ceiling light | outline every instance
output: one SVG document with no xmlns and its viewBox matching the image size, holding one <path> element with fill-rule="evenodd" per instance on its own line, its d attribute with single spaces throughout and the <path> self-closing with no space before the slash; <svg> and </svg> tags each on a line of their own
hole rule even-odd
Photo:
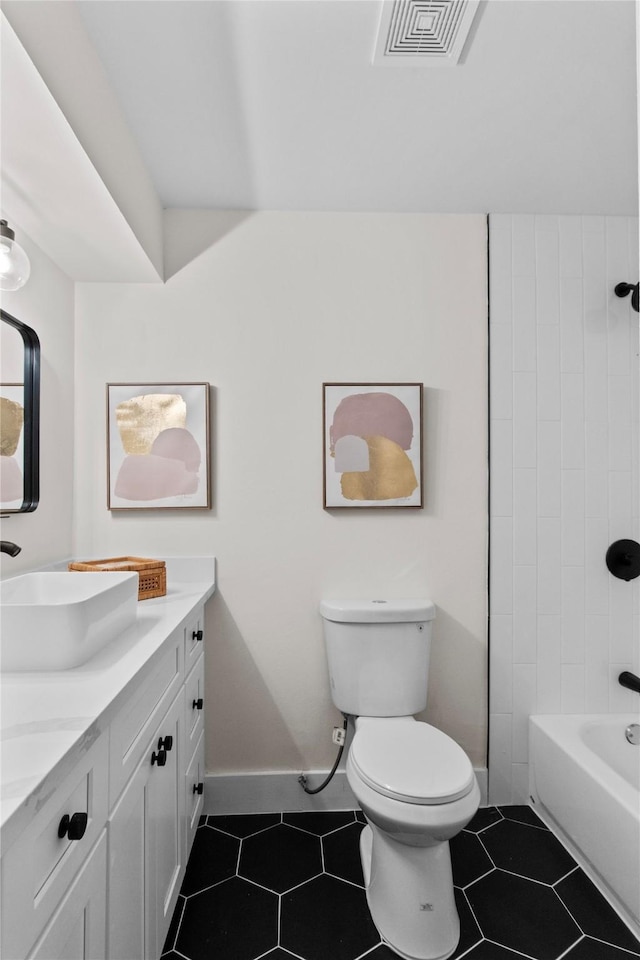
<svg viewBox="0 0 640 960">
<path fill-rule="evenodd" d="M 28 280 L 30 273 L 30 262 L 24 250 L 15 240 L 15 233 L 9 226 L 6 220 L 0 220 L 0 290 L 7 291 L 15 291 L 21 288 Z"/>
</svg>

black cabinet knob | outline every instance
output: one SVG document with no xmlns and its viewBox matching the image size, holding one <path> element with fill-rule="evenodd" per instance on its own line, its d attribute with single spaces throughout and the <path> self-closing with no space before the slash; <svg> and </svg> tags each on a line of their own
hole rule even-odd
<svg viewBox="0 0 640 960">
<path fill-rule="evenodd" d="M 160 751 L 164 751 L 168 752 L 172 749 L 173 743 L 173 737 L 170 735 L 168 735 L 163 738 L 161 736 L 158 741 L 157 749 Z"/>
<path fill-rule="evenodd" d="M 203 698 L 193 699 L 192 708 L 195 710 L 202 710 L 203 708 Z"/>
<path fill-rule="evenodd" d="M 86 812 L 77 812 L 70 816 L 66 813 L 60 821 L 58 829 L 58 837 L 61 838 L 67 836 L 69 840 L 80 840 L 84 835 L 88 821 L 88 816 Z"/>
<path fill-rule="evenodd" d="M 203 631 L 204 630 L 200 629 L 198 630 L 194 630 L 192 633 L 192 639 L 196 641 L 202 641 L 203 639 Z"/>
<path fill-rule="evenodd" d="M 194 783 L 193 788 L 193 793 L 195 794 L 202 795 L 203 793 L 204 786 L 203 782 L 198 782 L 200 783 Z"/>
<path fill-rule="evenodd" d="M 157 753 L 154 751 L 151 757 L 151 764 L 153 765 L 164 766 L 167 761 L 167 754 L 165 750 L 159 749 Z"/>
</svg>

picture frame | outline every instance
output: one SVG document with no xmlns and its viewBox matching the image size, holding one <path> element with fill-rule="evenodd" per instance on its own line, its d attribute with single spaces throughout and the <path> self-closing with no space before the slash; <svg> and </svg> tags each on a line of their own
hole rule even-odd
<svg viewBox="0 0 640 960">
<path fill-rule="evenodd" d="M 418 382 L 398 383 L 347 383 L 325 382 L 323 386 L 323 504 L 325 508 L 423 508 L 423 384 Z"/>
<path fill-rule="evenodd" d="M 210 384 L 205 382 L 191 383 L 110 383 L 106 384 L 107 416 L 107 506 L 109 510 L 154 509 L 211 509 L 209 424 L 210 420 Z"/>
</svg>

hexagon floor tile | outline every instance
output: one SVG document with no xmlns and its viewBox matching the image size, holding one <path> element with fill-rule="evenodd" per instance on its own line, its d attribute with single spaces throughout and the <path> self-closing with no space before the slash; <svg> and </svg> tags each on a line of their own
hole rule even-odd
<svg viewBox="0 0 640 960">
<path fill-rule="evenodd" d="M 360 811 L 202 817 L 162 956 L 164 960 L 394 960 L 398 956 L 382 942 L 369 915 L 359 853 L 359 836 L 365 821 Z M 452 865 L 461 936 L 452 960 L 639 960 L 640 944 L 551 832 L 528 806 L 484 807 L 451 843 Z"/>
</svg>

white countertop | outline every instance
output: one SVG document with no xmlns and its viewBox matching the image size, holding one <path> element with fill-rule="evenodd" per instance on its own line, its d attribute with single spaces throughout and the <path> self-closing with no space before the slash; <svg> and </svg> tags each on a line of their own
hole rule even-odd
<svg viewBox="0 0 640 960">
<path fill-rule="evenodd" d="M 212 596 L 215 590 L 215 558 L 167 558 L 167 594 L 163 597 L 139 601 L 137 623 L 85 664 L 71 670 L 43 673 L 34 672 L 5 674 L 0 679 L 0 840 L 4 850 L 8 847 L 44 801 L 106 728 L 128 689 L 142 669 L 159 654 L 167 639 L 197 608 Z"/>
</svg>

